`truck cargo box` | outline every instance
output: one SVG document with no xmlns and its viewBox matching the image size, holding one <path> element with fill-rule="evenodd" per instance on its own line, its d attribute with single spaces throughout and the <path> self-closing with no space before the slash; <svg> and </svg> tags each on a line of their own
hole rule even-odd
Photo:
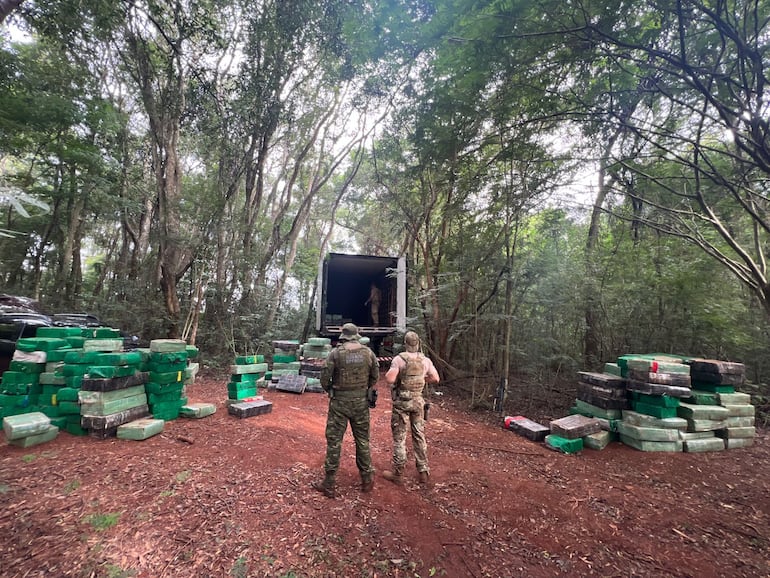
<svg viewBox="0 0 770 578">
<path fill-rule="evenodd" d="M 317 297 L 318 295 L 316 326 L 319 335 L 332 338 L 339 337 L 343 323 L 351 322 L 357 325 L 361 334 L 377 341 L 382 337 L 406 331 L 406 261 L 404 257 L 395 257 L 330 253 L 324 260 L 319 271 Z M 372 282 L 380 290 L 381 300 L 378 312 L 379 323 L 374 324 L 367 300 Z"/>
</svg>

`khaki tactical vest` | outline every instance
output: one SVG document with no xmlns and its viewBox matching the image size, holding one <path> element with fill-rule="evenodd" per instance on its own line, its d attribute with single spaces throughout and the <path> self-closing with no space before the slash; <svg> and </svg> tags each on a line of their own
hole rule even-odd
<svg viewBox="0 0 770 578">
<path fill-rule="evenodd" d="M 412 353 L 400 353 L 399 356 L 404 360 L 406 364 L 399 374 L 399 385 L 400 389 L 411 392 L 415 392 L 419 393 L 423 391 L 425 384 L 425 370 L 423 362 L 423 354 L 418 352 Z"/>
<path fill-rule="evenodd" d="M 338 379 L 335 380 L 334 389 L 344 390 L 366 389 L 368 385 L 368 381 L 370 369 L 368 350 L 364 346 L 357 342 L 347 342 L 337 348 L 337 362 L 335 366 Z"/>
</svg>

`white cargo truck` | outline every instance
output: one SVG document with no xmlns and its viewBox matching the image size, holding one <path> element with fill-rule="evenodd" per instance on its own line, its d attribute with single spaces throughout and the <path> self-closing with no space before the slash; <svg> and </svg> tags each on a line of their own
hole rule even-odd
<svg viewBox="0 0 770 578">
<path fill-rule="evenodd" d="M 376 353 L 384 343 L 392 342 L 392 336 L 406 331 L 407 296 L 406 283 L 406 257 L 395 257 L 331 253 L 326 256 L 319 269 L 316 310 L 316 330 L 320 336 L 338 339 L 343 324 L 351 322 L 357 325 L 362 336 L 369 337 Z M 372 316 L 371 306 L 367 303 L 373 286 L 379 291 L 381 296 L 376 323 Z"/>
</svg>

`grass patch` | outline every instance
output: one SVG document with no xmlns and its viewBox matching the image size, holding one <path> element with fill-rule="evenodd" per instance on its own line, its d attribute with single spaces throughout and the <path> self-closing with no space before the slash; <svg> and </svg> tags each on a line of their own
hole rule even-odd
<svg viewBox="0 0 770 578">
<path fill-rule="evenodd" d="M 37 455 L 35 454 L 26 454 L 22 457 L 22 461 L 25 463 L 29 463 L 37 459 Z"/>
<path fill-rule="evenodd" d="M 72 480 L 65 485 L 63 489 L 65 495 L 69 495 L 70 494 L 81 486 L 81 482 L 78 480 Z"/>
<path fill-rule="evenodd" d="M 107 575 L 106 573 L 107 578 L 128 578 L 136 575 L 135 570 L 126 570 L 118 566 L 108 564 L 106 567 Z"/>
<path fill-rule="evenodd" d="M 117 512 L 115 513 L 97 513 L 89 515 L 85 519 L 96 531 L 104 531 L 118 524 L 121 513 Z"/>
<path fill-rule="evenodd" d="M 241 556 L 235 562 L 229 573 L 233 578 L 247 578 L 249 573 L 248 570 L 248 564 L 247 559 Z"/>
<path fill-rule="evenodd" d="M 185 471 L 178 472 L 175 477 L 175 481 L 180 484 L 184 483 L 185 481 L 189 479 L 192 474 L 193 473 L 189 470 L 183 470 Z"/>
</svg>

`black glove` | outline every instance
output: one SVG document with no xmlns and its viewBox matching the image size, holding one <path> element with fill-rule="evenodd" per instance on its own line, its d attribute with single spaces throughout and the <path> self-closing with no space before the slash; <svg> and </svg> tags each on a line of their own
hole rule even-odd
<svg viewBox="0 0 770 578">
<path fill-rule="evenodd" d="M 378 391 L 372 387 L 367 390 L 367 398 L 368 404 L 370 408 L 375 408 L 378 397 Z"/>
</svg>

